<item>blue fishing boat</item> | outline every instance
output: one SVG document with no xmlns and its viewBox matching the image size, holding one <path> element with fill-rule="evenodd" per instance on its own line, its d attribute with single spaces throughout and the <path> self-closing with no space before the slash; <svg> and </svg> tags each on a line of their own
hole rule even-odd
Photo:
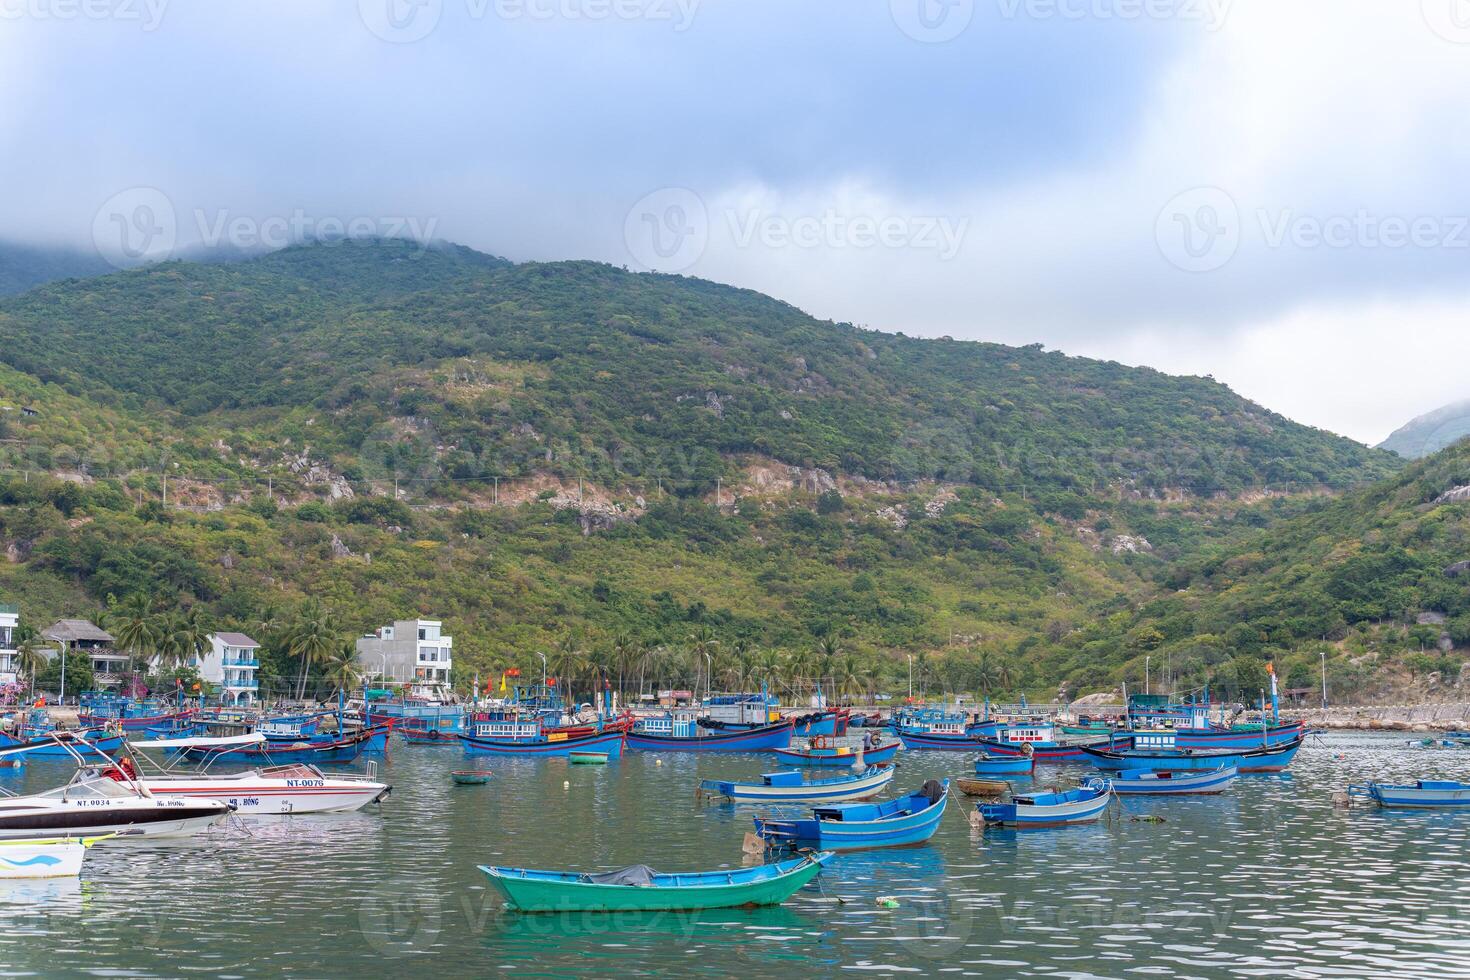
<svg viewBox="0 0 1470 980">
<path fill-rule="evenodd" d="M 847 709 L 822 709 L 789 718 L 794 724 L 793 734 L 797 737 L 808 738 L 822 736 L 841 736 L 847 732 L 849 713 Z"/>
<path fill-rule="evenodd" d="M 896 728 L 896 734 L 906 749 L 974 752 L 980 750 L 983 740 L 980 736 L 968 734 L 961 725 L 954 730 L 946 730 L 942 728 L 916 729 L 902 727 Z"/>
<path fill-rule="evenodd" d="M 1211 794 L 1223 792 L 1238 775 L 1238 769 L 1233 766 L 1223 766 L 1218 768 L 1194 770 L 1166 770 L 1128 769 L 1117 771 L 1112 777 L 1114 792 L 1120 795 L 1168 795 Z"/>
<path fill-rule="evenodd" d="M 21 751 L 11 753 L 10 757 L 50 759 L 74 759 L 75 755 L 65 746 L 76 745 L 83 741 L 101 752 L 112 754 L 118 752 L 123 747 L 123 736 L 108 734 L 105 729 L 78 730 L 54 729 L 39 732 L 30 729 L 24 730 L 21 737 L 0 732 L 0 749 Z"/>
<path fill-rule="evenodd" d="M 196 761 L 207 759 L 212 762 L 233 762 L 255 764 L 276 764 L 286 762 L 338 763 L 351 762 L 364 753 L 384 752 L 392 726 L 384 725 L 338 734 L 330 733 L 314 735 L 297 741 L 272 740 L 222 749 L 203 747 L 184 748 L 183 753 L 186 758 Z"/>
<path fill-rule="evenodd" d="M 1011 801 L 992 803 L 984 802 L 977 804 L 977 811 L 986 824 L 1020 828 L 1051 828 L 1092 822 L 1098 819 L 1112 799 L 1112 784 L 1109 780 L 1095 778 L 1073 789 L 1012 797 Z"/>
<path fill-rule="evenodd" d="M 991 776 L 1032 773 L 1034 767 L 1034 757 L 1026 755 L 1012 756 L 1000 756 L 983 753 L 973 764 L 976 775 Z"/>
<path fill-rule="evenodd" d="M 894 778 L 895 768 L 872 766 L 860 773 L 806 781 L 800 769 L 764 774 L 756 781 L 703 780 L 698 787 L 697 795 L 720 797 L 736 802 L 789 803 L 830 803 L 868 799 L 879 794 Z"/>
<path fill-rule="evenodd" d="M 627 734 L 627 744 L 630 749 L 645 751 L 708 752 L 758 752 L 789 747 L 794 729 L 793 723 L 789 720 L 754 728 L 730 729 L 711 727 L 712 723 L 696 718 L 663 717 L 639 720 Z"/>
<path fill-rule="evenodd" d="M 821 850 L 842 851 L 917 845 L 928 841 L 937 830 L 948 799 L 948 779 L 940 781 L 927 781 L 919 792 L 882 803 L 847 803 L 813 808 L 811 818 L 794 820 L 756 817 L 754 821 L 756 833 L 774 847 L 813 847 Z"/>
<path fill-rule="evenodd" d="M 859 756 L 857 746 L 841 745 L 816 737 L 803 747 L 795 747 L 773 750 L 777 758 L 785 764 L 808 767 L 851 767 Z M 862 761 L 868 765 L 889 765 L 894 761 L 901 743 L 897 739 L 869 748 L 865 746 L 861 749 Z"/>
<path fill-rule="evenodd" d="M 544 718 L 479 722 L 473 724 L 469 730 L 460 734 L 459 739 L 467 756 L 481 755 L 533 759 L 567 757 L 574 752 L 606 752 L 609 758 L 620 758 L 627 734 L 622 726 L 593 729 L 560 730 L 547 724 Z"/>
<path fill-rule="evenodd" d="M 1242 773 L 1283 771 L 1289 766 L 1305 740 L 1305 735 L 1290 743 L 1247 750 L 1229 749 L 1216 750 L 1183 748 L 1140 748 L 1117 750 L 1087 747 L 1083 751 L 1096 767 L 1108 771 L 1131 769 L 1160 770 L 1209 770 L 1233 766 Z"/>
<path fill-rule="evenodd" d="M 1412 784 L 1406 785 L 1387 784 L 1371 781 L 1365 785 L 1349 785 L 1348 794 L 1368 797 L 1383 807 L 1400 808 L 1443 809 L 1470 810 L 1470 783 L 1436 780 L 1419 780 Z"/>
</svg>

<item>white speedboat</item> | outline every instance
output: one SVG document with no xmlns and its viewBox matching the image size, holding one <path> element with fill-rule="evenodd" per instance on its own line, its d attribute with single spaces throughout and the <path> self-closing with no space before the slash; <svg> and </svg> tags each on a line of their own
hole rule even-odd
<svg viewBox="0 0 1470 980">
<path fill-rule="evenodd" d="M 98 837 L 0 840 L 0 879 L 20 879 L 76 877 L 80 872 L 86 852 L 94 843 L 107 837 Z"/>
<path fill-rule="evenodd" d="M 96 768 L 83 768 L 65 785 L 36 795 L 0 797 L 0 839 L 43 838 L 61 835 L 94 837 L 114 833 L 127 833 L 133 836 L 188 836 L 223 820 L 234 808 L 216 799 L 157 798 L 139 784 L 109 777 Z"/>
<path fill-rule="evenodd" d="M 210 773 L 207 762 L 198 770 L 184 770 L 162 767 L 140 774 L 139 781 L 151 795 L 164 799 L 216 799 L 231 804 L 241 816 L 350 812 L 386 798 L 392 787 L 375 780 L 372 767 L 367 775 L 352 773 L 333 773 L 329 775 L 311 764 L 296 763 L 225 774 Z M 129 747 L 141 750 L 155 749 L 173 753 L 185 750 L 222 751 L 268 741 L 262 733 L 222 738 L 192 738 L 131 742 Z"/>
</svg>

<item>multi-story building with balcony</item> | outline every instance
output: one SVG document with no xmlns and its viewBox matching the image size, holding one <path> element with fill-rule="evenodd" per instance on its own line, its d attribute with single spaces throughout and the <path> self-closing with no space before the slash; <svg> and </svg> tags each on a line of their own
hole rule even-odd
<svg viewBox="0 0 1470 980">
<path fill-rule="evenodd" d="M 447 689 L 452 667 L 453 638 L 442 634 L 442 621 L 422 620 L 400 620 L 356 641 L 362 669 L 371 677 L 433 690 Z"/>
<path fill-rule="evenodd" d="M 19 626 L 19 608 L 13 605 L 0 604 L 0 685 L 16 683 L 18 672 L 17 660 L 18 656 L 17 649 L 18 641 L 16 636 Z"/>
<path fill-rule="evenodd" d="M 223 632 L 209 635 L 210 649 L 198 658 L 198 668 L 202 681 L 219 687 L 222 702 L 229 705 L 248 706 L 258 699 L 258 684 L 257 675 L 259 642 L 241 633 Z"/>
<path fill-rule="evenodd" d="M 85 656 L 90 662 L 96 688 L 101 689 L 119 688 L 124 681 L 130 655 L 115 649 L 115 637 L 88 621 L 77 619 L 66 619 L 57 622 L 41 632 L 42 638 L 56 645 L 55 649 L 48 651 L 48 656 L 54 658 L 63 649 L 68 657 Z"/>
</svg>

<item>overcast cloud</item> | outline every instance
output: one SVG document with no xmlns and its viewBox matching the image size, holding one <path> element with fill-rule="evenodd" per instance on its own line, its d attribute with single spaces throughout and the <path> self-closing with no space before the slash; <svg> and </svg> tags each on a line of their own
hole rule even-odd
<svg viewBox="0 0 1470 980">
<path fill-rule="evenodd" d="M 216 241 L 253 248 L 287 235 L 348 229 L 433 235 L 518 259 L 591 258 L 706 277 L 766 291 L 819 315 L 907 333 L 1027 343 L 1213 377 L 1291 417 L 1373 443 L 1410 416 L 1470 393 L 1470 281 L 1470 5 L 1463 0 L 410 0 L 0 0 L 0 218 L 3 237 L 96 246 L 121 262 Z"/>
</svg>

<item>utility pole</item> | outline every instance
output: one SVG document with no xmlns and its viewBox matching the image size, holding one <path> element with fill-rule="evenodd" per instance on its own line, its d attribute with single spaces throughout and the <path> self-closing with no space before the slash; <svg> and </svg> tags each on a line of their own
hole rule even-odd
<svg viewBox="0 0 1470 980">
<path fill-rule="evenodd" d="M 492 501 L 495 505 L 498 505 L 498 486 L 499 478 L 497 476 L 493 478 L 494 482 Z"/>
<path fill-rule="evenodd" d="M 716 483 L 716 496 L 715 505 L 717 509 L 720 507 L 721 501 L 721 479 L 717 476 Z"/>
<path fill-rule="evenodd" d="M 1319 651 L 1321 659 L 1321 674 L 1322 696 L 1321 698 L 1323 711 L 1327 709 L 1328 705 L 1327 683 L 1325 671 L 1325 659 L 1326 655 L 1325 651 Z"/>
<path fill-rule="evenodd" d="M 165 508 L 167 507 L 167 475 L 165 471 L 162 476 L 162 503 Z"/>
<path fill-rule="evenodd" d="M 1150 691 L 1149 681 L 1150 665 L 1151 657 L 1146 654 L 1145 679 L 1145 692 L 1147 695 Z"/>
<path fill-rule="evenodd" d="M 270 476 L 268 476 L 268 499 L 273 501 L 273 478 Z"/>
</svg>

